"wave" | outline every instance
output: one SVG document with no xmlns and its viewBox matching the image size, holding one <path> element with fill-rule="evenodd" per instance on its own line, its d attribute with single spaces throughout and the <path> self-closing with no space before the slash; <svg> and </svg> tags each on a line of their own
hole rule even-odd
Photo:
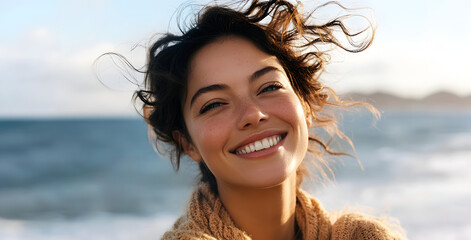
<svg viewBox="0 0 471 240">
<path fill-rule="evenodd" d="M 49 240 L 53 239 L 68 240 L 88 239 L 91 240 L 114 239 L 119 240 L 129 240 L 133 239 L 150 240 L 160 239 L 164 232 L 171 227 L 177 216 L 175 215 L 160 214 L 153 216 L 143 217 L 124 215 L 96 215 L 72 220 L 68 219 L 58 219 L 46 221 L 14 220 L 0 219 L 0 239 L 5 239 L 28 240 L 32 239 L 39 240 Z"/>
<path fill-rule="evenodd" d="M 169 227 L 182 210 L 195 183 L 197 167 L 184 161 L 180 174 L 175 174 L 168 160 L 158 158 L 148 142 L 144 122 L 137 120 L 119 120 L 65 121 L 31 121 L 0 123 L 0 239 L 109 239 L 155 239 Z M 343 165 L 337 168 L 335 185 L 306 181 L 305 185 L 308 191 L 321 200 L 328 210 L 340 210 L 346 207 L 369 206 L 367 210 L 377 215 L 385 214 L 398 218 L 408 233 L 410 239 L 471 239 L 471 210 L 468 206 L 471 201 L 471 175 L 471 115 L 414 114 L 410 113 L 387 113 L 374 129 L 366 116 L 346 124 L 345 129 L 349 129 L 364 168 L 363 172 L 355 160 L 345 160 Z"/>
</svg>

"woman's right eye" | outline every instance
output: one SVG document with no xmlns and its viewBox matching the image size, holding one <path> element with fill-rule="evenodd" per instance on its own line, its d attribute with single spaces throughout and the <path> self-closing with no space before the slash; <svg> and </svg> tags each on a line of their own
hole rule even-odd
<svg viewBox="0 0 471 240">
<path fill-rule="evenodd" d="M 201 114 L 202 114 L 208 111 L 221 106 L 226 105 L 226 103 L 218 102 L 213 102 L 211 103 L 206 104 L 201 108 L 200 113 Z"/>
</svg>

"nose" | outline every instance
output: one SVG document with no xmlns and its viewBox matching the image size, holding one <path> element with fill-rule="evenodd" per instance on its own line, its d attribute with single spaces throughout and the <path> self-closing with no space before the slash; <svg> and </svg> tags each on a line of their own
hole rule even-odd
<svg viewBox="0 0 471 240">
<path fill-rule="evenodd" d="M 262 122 L 267 120 L 268 119 L 268 115 L 262 111 L 262 110 L 257 104 L 252 101 L 247 101 L 241 104 L 240 103 L 239 111 L 238 128 L 240 129 L 244 129 L 256 126 Z"/>
</svg>

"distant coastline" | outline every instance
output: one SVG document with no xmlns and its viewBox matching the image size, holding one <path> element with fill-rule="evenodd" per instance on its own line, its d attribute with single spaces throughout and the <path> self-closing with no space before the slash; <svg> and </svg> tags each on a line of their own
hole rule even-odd
<svg viewBox="0 0 471 240">
<path fill-rule="evenodd" d="M 418 99 L 414 98 L 408 98 L 397 96 L 393 94 L 382 92 L 376 92 L 368 94 L 354 92 L 343 94 L 341 95 L 341 99 L 346 100 L 361 101 L 370 103 L 380 110 L 414 111 L 415 110 L 438 111 L 471 111 L 471 95 L 465 96 L 464 97 L 445 91 L 440 91 Z"/>
</svg>

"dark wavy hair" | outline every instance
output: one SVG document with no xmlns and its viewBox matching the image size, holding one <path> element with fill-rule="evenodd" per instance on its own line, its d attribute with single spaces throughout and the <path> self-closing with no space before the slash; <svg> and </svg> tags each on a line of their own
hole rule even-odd
<svg viewBox="0 0 471 240">
<path fill-rule="evenodd" d="M 171 161 L 177 171 L 184 152 L 179 140 L 174 138 L 174 132 L 178 131 L 191 143 L 191 139 L 184 122 L 182 107 L 187 95 L 187 85 L 190 61 L 196 52 L 206 45 L 222 37 L 230 35 L 238 36 L 249 40 L 266 53 L 277 57 L 284 69 L 296 94 L 304 105 L 306 111 L 312 118 L 315 127 L 323 128 L 331 138 L 336 137 L 346 140 L 353 147 L 352 143 L 338 128 L 336 114 L 329 114 L 327 106 L 346 107 L 363 103 L 340 101 L 334 91 L 320 84 L 319 77 L 329 59 L 328 54 L 320 49 L 330 46 L 336 46 L 350 52 L 359 52 L 367 48 L 372 42 L 374 34 L 374 27 L 370 22 L 366 28 L 353 32 L 345 25 L 344 20 L 352 15 L 340 16 L 323 23 L 316 24 L 311 21 L 316 9 L 331 4 L 347 9 L 335 2 L 325 3 L 306 15 L 299 11 L 301 3 L 294 4 L 283 0 L 260 1 L 254 0 L 235 9 L 225 6 L 206 6 L 196 15 L 196 19 L 184 30 L 180 27 L 181 35 L 165 34 L 150 47 L 148 53 L 148 64 L 145 73 L 145 86 L 135 93 L 135 99 L 142 101 L 146 120 L 153 130 L 156 141 L 164 142 L 171 147 Z M 319 169 L 327 169 L 332 173 L 322 155 L 326 153 L 333 155 L 343 154 L 331 149 L 329 141 L 316 136 L 310 136 L 309 152 L 316 156 L 314 163 Z M 217 192 L 217 184 L 214 176 L 202 160 L 199 164 L 201 172 L 201 181 L 210 183 L 212 191 Z M 360 42 L 356 37 L 364 35 Z M 322 170 L 322 174 L 326 176 L 326 172 Z M 366 106 L 373 111 L 372 106 Z"/>
</svg>

